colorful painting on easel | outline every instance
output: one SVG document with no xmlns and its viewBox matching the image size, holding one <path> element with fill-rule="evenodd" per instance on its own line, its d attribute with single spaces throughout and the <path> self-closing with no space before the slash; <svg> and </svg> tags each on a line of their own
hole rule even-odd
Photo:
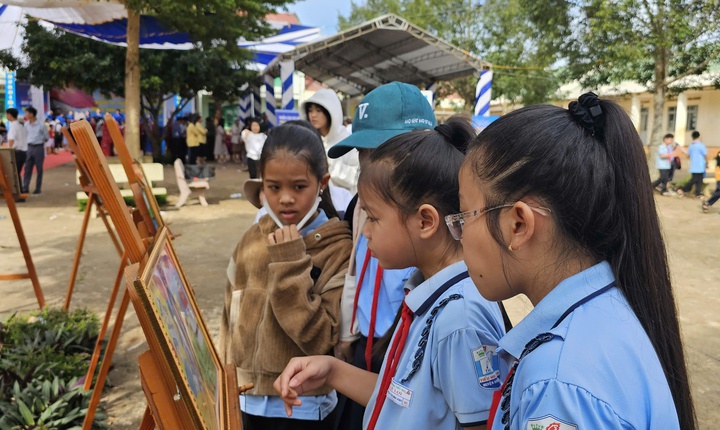
<svg viewBox="0 0 720 430">
<path fill-rule="evenodd" d="M 194 301 L 192 293 L 176 263 L 173 250 L 169 240 L 159 240 L 157 245 L 162 247 L 152 255 L 156 256 L 153 266 L 146 270 L 147 276 L 144 286 L 148 301 L 156 315 L 159 326 L 177 365 L 177 369 L 185 381 L 198 413 L 206 428 L 210 430 L 218 430 L 222 428 L 220 412 L 221 408 L 222 373 L 214 348 L 208 336 Z"/>
</svg>

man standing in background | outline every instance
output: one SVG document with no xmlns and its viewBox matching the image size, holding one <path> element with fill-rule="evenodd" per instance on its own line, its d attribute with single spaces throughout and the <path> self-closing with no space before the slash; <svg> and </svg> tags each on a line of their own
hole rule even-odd
<svg viewBox="0 0 720 430">
<path fill-rule="evenodd" d="M 8 138 L 8 146 L 15 149 L 15 156 L 17 168 L 17 177 L 18 183 L 21 189 L 23 188 L 23 183 L 20 174 L 21 171 L 26 159 L 28 146 L 27 147 L 26 131 L 23 125 L 18 119 L 18 110 L 14 108 L 10 108 L 6 110 L 6 115 L 9 123 Z"/>
<path fill-rule="evenodd" d="M 25 162 L 25 166 L 23 188 L 23 192 L 29 192 L 30 183 L 32 176 L 33 168 L 37 168 L 37 176 L 35 189 L 32 194 L 37 195 L 41 194 L 43 171 L 43 166 L 45 155 L 44 144 L 49 140 L 49 134 L 47 128 L 44 123 L 37 120 L 37 110 L 33 107 L 26 108 L 27 118 L 25 126 L 27 134 L 27 158 Z"/>
</svg>

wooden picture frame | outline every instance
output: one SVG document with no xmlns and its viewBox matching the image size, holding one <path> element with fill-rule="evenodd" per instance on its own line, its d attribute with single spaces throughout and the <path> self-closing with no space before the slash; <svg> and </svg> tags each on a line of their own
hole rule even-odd
<svg viewBox="0 0 720 430">
<path fill-rule="evenodd" d="M 145 330 L 150 345 L 152 350 L 159 349 L 162 357 L 158 358 L 159 362 L 167 363 L 175 383 L 178 396 L 183 402 L 193 422 L 194 428 L 212 430 L 225 430 L 233 427 L 228 420 L 230 395 L 238 402 L 237 396 L 228 393 L 237 392 L 237 387 L 228 387 L 225 370 L 207 329 L 191 288 L 177 258 L 167 227 L 162 227 L 156 236 L 149 255 L 130 291 L 132 301 Z M 156 342 L 159 348 L 153 347 Z"/>
<path fill-rule="evenodd" d="M 21 195 L 21 188 L 18 180 L 18 170 L 15 155 L 15 149 L 11 148 L 0 148 L 0 161 L 3 165 L 3 169 L 6 175 L 6 184 L 11 194 L 16 197 Z"/>
</svg>

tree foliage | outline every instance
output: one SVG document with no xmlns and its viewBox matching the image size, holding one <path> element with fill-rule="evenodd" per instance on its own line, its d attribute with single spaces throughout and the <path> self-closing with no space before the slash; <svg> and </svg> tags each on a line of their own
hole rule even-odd
<svg viewBox="0 0 720 430">
<path fill-rule="evenodd" d="M 352 2 L 350 14 L 346 17 L 339 16 L 339 28 L 345 29 L 386 13 L 393 13 L 402 17 L 460 48 L 468 51 L 493 64 L 494 73 L 493 84 L 493 97 L 503 96 L 510 101 L 528 104 L 543 102 L 551 98 L 560 83 L 557 74 L 549 68 L 557 61 L 558 54 L 544 45 L 534 41 L 540 29 L 524 9 L 525 5 L 519 0 L 449 0 L 368 0 L 363 3 Z M 465 100 L 467 110 L 473 107 L 477 76 L 442 83 L 438 91 L 439 98 L 454 92 Z"/>
<path fill-rule="evenodd" d="M 646 86 L 647 90 L 654 94 L 653 109 L 653 123 L 649 145 L 649 164 L 654 167 L 658 144 L 661 140 L 664 105 L 668 92 L 678 92 L 695 85 L 690 77 L 706 72 L 709 65 L 720 58 L 720 6 L 716 0 L 596 0 L 556 1 L 541 4 L 532 0 L 522 0 L 536 25 L 541 28 L 544 42 L 550 50 L 554 44 L 566 60 L 565 75 L 567 79 L 577 79 L 585 88 L 597 88 L 602 85 L 632 81 Z M 550 22 L 568 22 L 565 27 L 548 24 Z"/>
</svg>

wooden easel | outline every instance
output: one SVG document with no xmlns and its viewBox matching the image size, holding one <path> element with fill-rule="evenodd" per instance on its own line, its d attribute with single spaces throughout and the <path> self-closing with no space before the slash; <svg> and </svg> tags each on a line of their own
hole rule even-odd
<svg viewBox="0 0 720 430">
<path fill-rule="evenodd" d="M 79 173 L 79 179 L 82 187 L 88 196 L 88 201 L 76 251 L 64 307 L 67 311 L 70 304 L 79 265 L 92 206 L 95 205 L 121 258 L 118 271 L 105 314 L 99 332 L 86 376 L 84 389 L 89 390 L 92 385 L 92 381 L 102 350 L 102 343 L 106 336 L 112 314 L 119 289 L 122 282 L 122 275 L 127 263 L 127 259 L 117 237 L 107 219 L 107 213 L 103 205 L 97 187 L 91 182 L 86 163 L 78 146 L 68 128 L 64 127 L 62 131 L 74 155 L 75 162 Z"/>
<path fill-rule="evenodd" d="M 124 138 L 116 121 L 110 114 L 105 114 L 104 119 L 109 131 L 115 148 L 122 164 L 135 199 L 135 206 L 139 211 L 144 224 L 148 232 L 148 236 L 154 236 L 161 227 L 165 224 L 160 215 L 159 205 L 153 194 L 148 181 L 140 164 L 135 163 L 125 143 Z M 155 220 L 158 224 L 157 228 L 153 222 L 152 212 L 156 215 Z"/>
<path fill-rule="evenodd" d="M 27 269 L 27 273 L 5 274 L 0 274 L 0 280 L 11 280 L 30 279 L 39 305 L 40 309 L 44 308 L 45 304 L 44 296 L 39 282 L 35 268 L 24 233 L 18 213 L 14 198 L 18 197 L 26 199 L 27 195 L 14 194 L 11 186 L 17 177 L 14 169 L 7 173 L 2 161 L 0 161 L 0 187 L 2 190 L 2 197 L 6 202 L 23 255 Z M 8 174 L 15 175 L 12 179 Z"/>
<path fill-rule="evenodd" d="M 111 174 L 105 158 L 101 151 L 93 130 L 86 121 L 77 121 L 70 126 L 74 138 L 92 184 L 96 187 L 104 207 L 112 220 L 124 250 L 122 261 L 128 261 L 133 264 L 142 261 L 146 254 L 150 239 L 146 229 L 142 229 L 146 235 L 142 236 L 133 219 L 131 211 L 125 203 L 120 193 L 119 188 Z M 129 297 L 126 289 L 123 295 L 115 320 L 115 324 L 109 339 L 93 391 L 85 420 L 83 424 L 83 429 L 89 430 L 92 426 L 95 414 L 109 370 L 112 356 L 116 347 L 123 321 L 129 302 Z M 86 390 L 92 385 L 93 374 L 89 374 L 86 380 Z M 120 271 L 119 278 L 123 277 Z"/>
<path fill-rule="evenodd" d="M 118 239 L 107 218 L 107 212 L 103 206 L 96 187 L 91 180 L 79 149 L 75 141 L 67 127 L 63 127 L 62 131 L 74 155 L 74 160 L 79 173 L 79 179 L 81 187 L 88 197 L 87 203 L 74 258 L 69 282 L 63 308 L 68 311 L 74 289 L 90 217 L 94 207 L 100 216 L 113 243 L 120 257 L 124 254 Z M 100 341 L 104 336 L 106 327 L 106 323 L 104 322 L 100 332 Z M 121 267 L 125 266 L 121 261 Z M 114 298 L 110 300 L 114 303 Z"/>
</svg>

